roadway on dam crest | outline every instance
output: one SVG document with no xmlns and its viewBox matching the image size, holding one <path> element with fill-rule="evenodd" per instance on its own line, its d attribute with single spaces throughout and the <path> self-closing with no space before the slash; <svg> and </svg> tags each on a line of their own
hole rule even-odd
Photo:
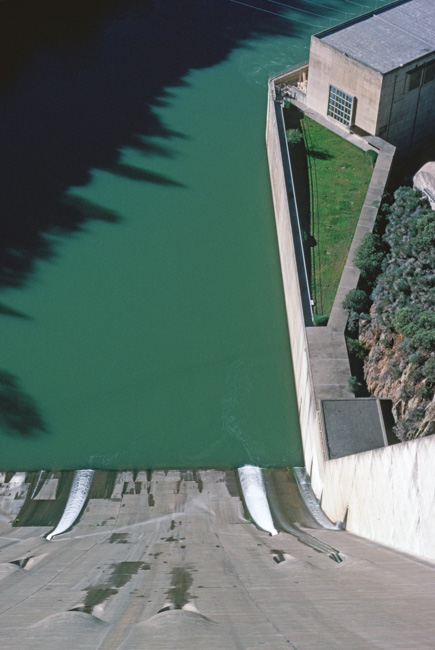
<svg viewBox="0 0 435 650">
<path fill-rule="evenodd" d="M 84 650 L 201 648 L 244 649 L 261 647 L 311 649 L 432 648 L 434 635 L 435 567 L 341 531 L 315 528 L 289 472 L 277 469 L 265 475 L 267 486 L 273 484 L 275 496 L 291 514 L 293 527 L 338 550 L 342 563 L 284 531 L 272 536 L 256 528 L 246 517 L 235 472 L 209 471 L 119 472 L 106 498 L 90 498 L 81 519 L 70 531 L 47 542 L 48 526 L 10 526 L 14 518 L 8 498 L 22 505 L 27 482 L 4 484 L 0 504 L 3 513 L 0 535 L 0 613 L 1 647 L 5 650 L 80 648 Z"/>
</svg>

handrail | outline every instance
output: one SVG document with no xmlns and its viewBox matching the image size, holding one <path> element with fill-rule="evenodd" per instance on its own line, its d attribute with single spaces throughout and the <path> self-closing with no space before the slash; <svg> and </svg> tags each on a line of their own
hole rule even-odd
<svg viewBox="0 0 435 650">
<path fill-rule="evenodd" d="M 274 74 L 269 77 L 268 82 L 272 82 L 281 77 L 296 71 L 300 68 L 307 67 L 309 63 L 309 60 L 305 60 L 305 61 L 298 63 L 291 67 Z"/>
<path fill-rule="evenodd" d="M 290 175 L 291 191 L 293 198 L 296 215 L 297 233 L 296 232 L 295 243 L 297 238 L 299 243 L 298 247 L 303 269 L 303 279 L 298 272 L 300 283 L 305 282 L 305 292 L 307 296 L 307 300 L 311 321 L 311 323 L 306 323 L 307 325 L 312 324 L 313 318 L 313 311 L 311 301 L 311 292 L 309 280 L 308 281 L 307 267 L 303 245 L 302 235 L 300 225 L 300 220 L 297 202 L 291 160 L 289 153 L 288 146 L 280 148 L 286 150 L 286 161 Z M 275 105 L 279 104 L 279 110 L 282 123 L 281 127 L 284 131 L 283 137 L 285 138 L 285 132 L 284 119 L 282 105 L 280 102 L 275 102 Z M 277 123 L 278 131 L 280 126 Z"/>
</svg>

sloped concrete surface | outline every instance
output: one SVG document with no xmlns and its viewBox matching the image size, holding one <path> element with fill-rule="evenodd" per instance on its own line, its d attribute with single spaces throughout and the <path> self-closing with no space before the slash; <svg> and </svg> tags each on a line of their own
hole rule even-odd
<svg viewBox="0 0 435 650">
<path fill-rule="evenodd" d="M 0 592 L 1 646 L 3 650 L 114 649 L 181 649 L 202 648 L 248 649 L 257 647 L 312 649 L 434 648 L 435 566 L 419 562 L 341 531 L 308 529 L 310 534 L 339 550 L 344 560 L 339 564 L 287 533 L 270 536 L 245 520 L 234 473 L 213 471 L 172 472 L 118 473 L 111 499 L 90 499 L 81 518 L 71 531 L 49 542 L 42 536 L 49 528 L 11 527 L 0 536 L 1 587 Z M 295 509 L 300 526 L 310 524 L 296 502 Z M 298 501 L 297 493 L 288 498 Z"/>
<path fill-rule="evenodd" d="M 374 540 L 403 551 L 411 552 L 426 558 L 435 559 L 435 435 L 331 461 L 325 464 L 324 487 L 322 507 L 328 516 L 334 520 L 343 518 L 347 511 L 346 527 L 354 533 Z"/>
</svg>

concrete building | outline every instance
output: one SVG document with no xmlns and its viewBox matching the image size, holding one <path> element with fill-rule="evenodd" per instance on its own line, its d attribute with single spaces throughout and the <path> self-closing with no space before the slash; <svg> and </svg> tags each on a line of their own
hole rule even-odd
<svg viewBox="0 0 435 650">
<path fill-rule="evenodd" d="M 312 36 L 311 41 L 309 63 L 293 71 L 285 81 L 292 96 L 316 112 L 358 133 L 378 136 L 397 147 L 399 155 L 418 149 L 435 136 L 435 0 L 399 0 L 364 15 Z"/>
</svg>

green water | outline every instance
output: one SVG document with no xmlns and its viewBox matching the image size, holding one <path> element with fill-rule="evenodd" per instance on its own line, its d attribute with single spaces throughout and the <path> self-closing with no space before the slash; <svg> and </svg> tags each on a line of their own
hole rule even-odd
<svg viewBox="0 0 435 650">
<path fill-rule="evenodd" d="M 24 289 L 3 291 L 0 299 L 10 307 L 28 315 L 30 319 L 2 318 L 1 366 L 19 380 L 22 390 L 33 397 L 49 430 L 36 436 L 2 435 L 0 465 L 7 469 L 55 468 L 220 467 L 237 466 L 247 462 L 263 465 L 300 465 L 303 461 L 264 140 L 267 76 L 307 57 L 309 28 L 299 38 L 265 37 L 252 40 L 233 52 L 225 62 L 208 69 L 190 72 L 180 87 L 168 88 L 156 113 L 165 126 L 177 133 L 169 138 L 146 138 L 154 153 L 129 149 L 119 151 L 119 162 L 136 169 L 135 179 L 95 169 L 87 187 L 71 188 L 64 200 L 82 199 L 116 213 L 120 223 L 89 222 L 83 231 L 56 241 L 56 259 L 41 263 Z M 166 178 L 165 184 L 138 180 L 141 171 Z"/>
</svg>

